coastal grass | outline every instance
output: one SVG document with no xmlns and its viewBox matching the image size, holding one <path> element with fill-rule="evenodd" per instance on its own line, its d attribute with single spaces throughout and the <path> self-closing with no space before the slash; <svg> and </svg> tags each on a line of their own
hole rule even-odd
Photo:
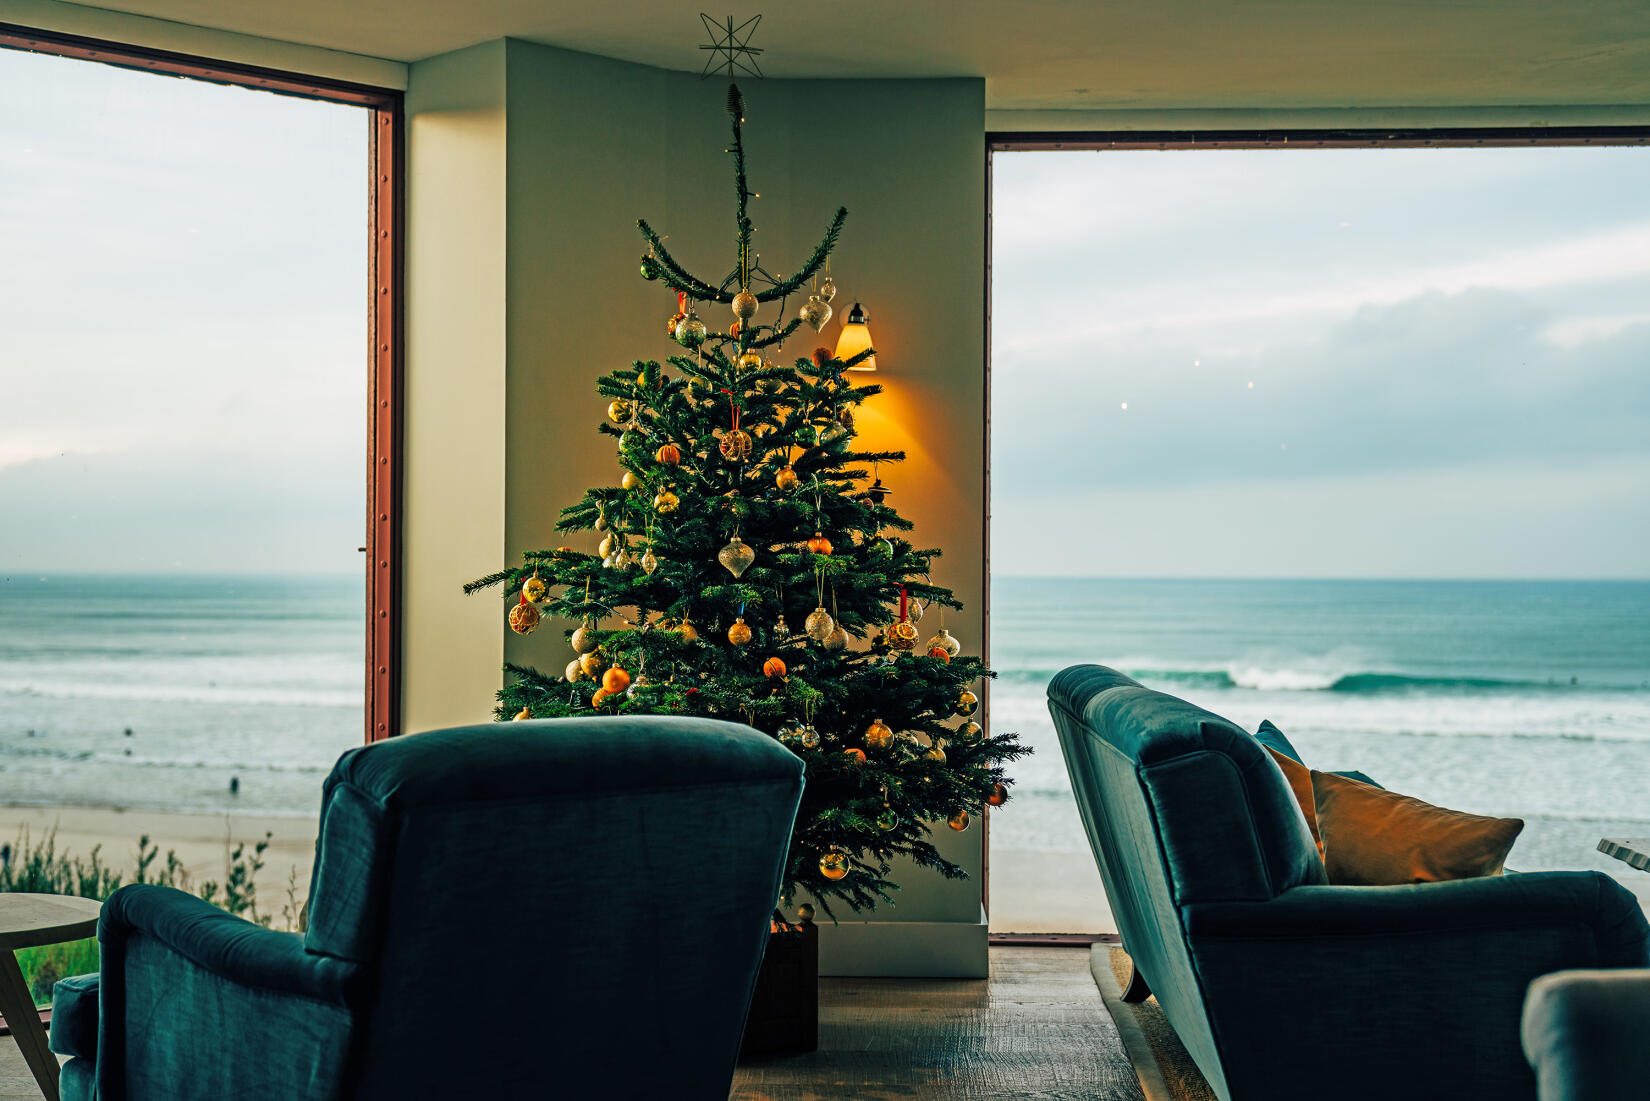
<svg viewBox="0 0 1650 1101">
<path fill-rule="evenodd" d="M 12 845 L 0 845 L 0 891 L 68 895 L 104 900 L 126 882 L 121 870 L 106 863 L 98 844 L 84 858 L 58 848 L 55 827 L 36 840 L 25 827 Z M 255 843 L 227 842 L 224 879 L 195 882 L 172 849 L 163 855 L 147 835 L 140 837 L 130 882 L 154 884 L 189 892 L 222 909 L 268 928 L 273 926 L 275 916 L 259 908 L 256 884 L 272 834 Z M 54 984 L 61 978 L 99 971 L 98 941 L 90 939 L 20 950 L 16 958 L 38 1006 L 50 1004 Z M 284 930 L 301 930 L 305 904 L 297 898 L 295 869 L 279 914 Z"/>
</svg>

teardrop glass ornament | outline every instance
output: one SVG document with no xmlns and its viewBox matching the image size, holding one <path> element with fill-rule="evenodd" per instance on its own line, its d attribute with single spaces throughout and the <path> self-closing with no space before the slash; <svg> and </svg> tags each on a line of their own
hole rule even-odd
<svg viewBox="0 0 1650 1101">
<path fill-rule="evenodd" d="M 925 651 L 932 651 L 937 648 L 942 650 L 950 657 L 955 658 L 961 651 L 961 643 L 945 629 L 941 629 L 929 639 L 924 647 Z"/>
<path fill-rule="evenodd" d="M 718 560 L 736 579 L 740 578 L 753 562 L 755 557 L 754 550 L 742 542 L 739 536 L 735 535 L 728 544 L 723 547 L 718 554 Z"/>
<path fill-rule="evenodd" d="M 644 553 L 640 563 L 643 570 L 649 576 L 653 575 L 658 568 L 660 564 L 659 560 L 654 553 L 651 547 L 648 547 Z"/>
</svg>

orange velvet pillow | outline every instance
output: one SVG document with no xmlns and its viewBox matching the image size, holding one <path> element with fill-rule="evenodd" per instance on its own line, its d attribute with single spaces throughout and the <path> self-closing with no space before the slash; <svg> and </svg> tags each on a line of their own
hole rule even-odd
<svg viewBox="0 0 1650 1101">
<path fill-rule="evenodd" d="M 1354 780 L 1313 770 L 1310 774 L 1326 873 L 1331 884 L 1386 885 L 1451 880 L 1501 874 L 1506 856 L 1525 825 L 1523 820 L 1488 817 L 1446 809 Z"/>
<path fill-rule="evenodd" d="M 1324 852 L 1317 817 L 1311 770 L 1300 762 L 1267 746 L 1264 748 L 1281 770 L 1304 815 L 1309 831 L 1321 857 Z"/>
</svg>

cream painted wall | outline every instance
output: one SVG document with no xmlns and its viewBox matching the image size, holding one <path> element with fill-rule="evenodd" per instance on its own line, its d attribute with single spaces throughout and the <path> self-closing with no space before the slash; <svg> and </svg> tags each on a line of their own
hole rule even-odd
<svg viewBox="0 0 1650 1101">
<path fill-rule="evenodd" d="M 0 0 L 0 21 L 40 30 L 96 38 L 154 49 L 158 49 L 390 89 L 406 88 L 408 66 L 401 62 L 214 29 L 55 0 Z"/>
<path fill-rule="evenodd" d="M 488 719 L 488 697 L 497 684 L 503 652 L 496 601 L 489 596 L 465 597 L 460 586 L 502 562 L 504 552 L 507 244 L 505 42 L 496 41 L 414 64 L 406 103 L 408 144 L 404 462 L 402 729 L 410 732 Z"/>
<path fill-rule="evenodd" d="M 1511 107 L 1444 106 L 1375 108 L 1249 109 L 1242 108 L 1099 110 L 998 110 L 985 113 L 988 132 L 1083 131 L 1317 129 L 1593 126 L 1616 125 L 1650 125 L 1650 104 L 1635 106 L 1613 105 L 1582 105 Z"/>
</svg>

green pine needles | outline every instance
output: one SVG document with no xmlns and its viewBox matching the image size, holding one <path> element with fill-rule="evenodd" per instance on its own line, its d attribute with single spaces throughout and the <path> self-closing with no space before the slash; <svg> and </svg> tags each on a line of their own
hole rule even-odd
<svg viewBox="0 0 1650 1101">
<path fill-rule="evenodd" d="M 767 358 L 799 325 L 784 321 L 784 300 L 824 266 L 847 215 L 842 209 L 802 270 L 785 280 L 768 277 L 751 259 L 740 98 L 736 87 L 729 92 L 739 203 L 739 265 L 719 288 L 683 270 L 644 222 L 643 275 L 683 292 L 696 304 L 727 303 L 748 290 L 759 308 L 729 334 L 677 326 L 682 353 L 617 370 L 597 380 L 597 391 L 612 404 L 600 430 L 615 441 L 624 482 L 587 490 L 582 500 L 562 511 L 558 530 L 599 532 L 597 554 L 564 548 L 526 552 L 521 565 L 476 580 L 465 591 L 502 586 L 514 629 L 527 634 L 544 612 L 572 621 L 570 663 L 558 676 L 513 663 L 498 699 L 498 718 L 622 714 L 687 714 L 740 720 L 779 739 L 806 762 L 806 785 L 787 863 L 784 895 L 807 891 L 829 912 L 834 899 L 859 910 L 892 901 L 891 860 L 900 854 L 953 879 L 966 875 L 932 843 L 931 829 L 965 828 L 986 804 L 1007 799 L 1005 764 L 1029 752 L 1011 733 L 987 738 L 972 717 L 981 680 L 992 675 L 978 658 L 963 656 L 943 626 L 943 609 L 961 607 L 950 591 L 929 579 L 938 550 L 910 542 L 911 523 L 890 506 L 880 480 L 867 488 L 877 464 L 899 462 L 904 453 L 856 449 L 853 411 L 883 390 L 843 373 L 871 352 L 842 363 L 824 349 L 784 366 Z M 905 602 L 928 609 L 920 624 L 900 613 Z"/>
</svg>

